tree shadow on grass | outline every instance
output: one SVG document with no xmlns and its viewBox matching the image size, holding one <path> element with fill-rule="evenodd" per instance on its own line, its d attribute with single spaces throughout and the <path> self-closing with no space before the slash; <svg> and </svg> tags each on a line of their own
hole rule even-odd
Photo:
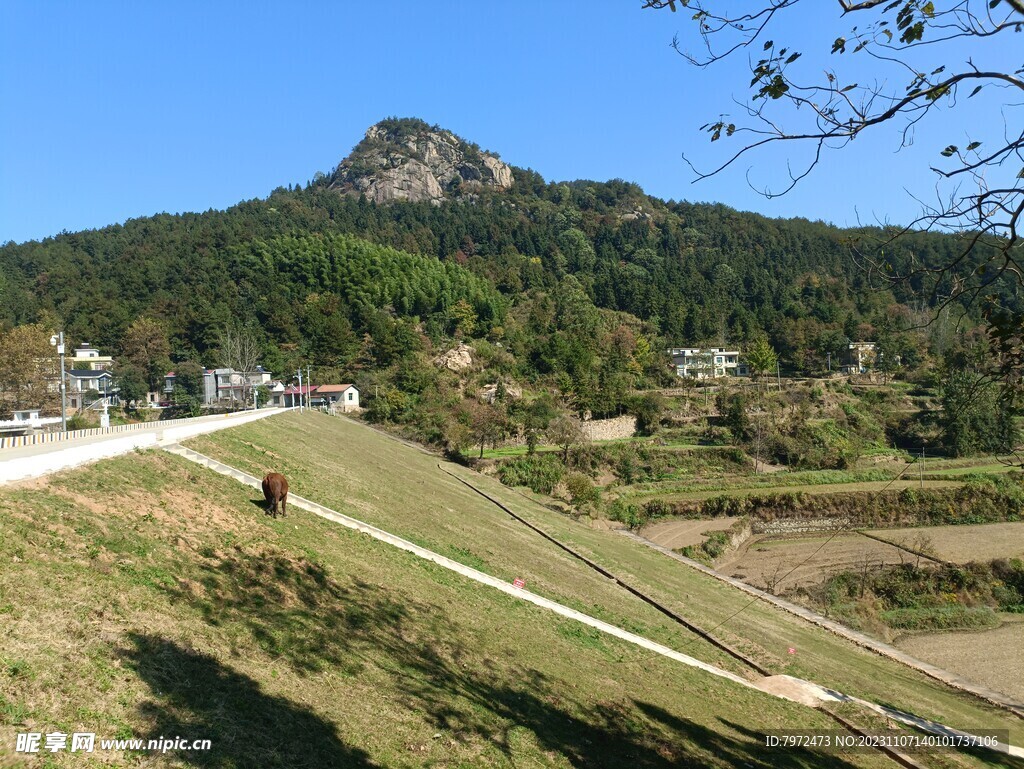
<svg viewBox="0 0 1024 769">
<path fill-rule="evenodd" d="M 249 546 L 217 554 L 200 563 L 200 574 L 171 590 L 175 600 L 190 602 L 211 624 L 245 628 L 264 651 L 301 675 L 328 670 L 356 678 L 365 667 L 387 674 L 394 701 L 411 721 L 421 721 L 444 737 L 424 747 L 423 760 L 458 761 L 460 744 L 493 746 L 514 764 L 525 753 L 555 752 L 580 769 L 621 767 L 652 768 L 720 766 L 780 767 L 851 766 L 837 756 L 809 752 L 767 753 L 761 736 L 710 716 L 698 693 L 682 699 L 702 706 L 701 723 L 634 699 L 600 700 L 577 689 L 579 681 L 567 682 L 521 664 L 513 640 L 475 639 L 480 631 L 453 619 L 445 607 L 412 599 L 388 587 L 350 578 L 344 585 L 316 564 L 273 548 Z M 259 727 L 264 734 L 287 740 L 285 726 L 270 719 Z M 324 750 L 345 750 L 329 744 Z"/>
<path fill-rule="evenodd" d="M 307 709 L 280 697 L 265 694 L 256 681 L 231 669 L 212 657 L 186 648 L 172 641 L 152 635 L 130 634 L 131 647 L 121 652 L 122 658 L 150 688 L 156 698 L 140 704 L 140 713 L 153 725 L 145 740 L 165 738 L 211 739 L 211 750 L 178 751 L 177 756 L 190 766 L 215 768 L 242 767 L 290 767 L 317 769 L 325 767 L 376 768 L 364 751 L 346 746 L 338 737 L 335 727 Z"/>
</svg>

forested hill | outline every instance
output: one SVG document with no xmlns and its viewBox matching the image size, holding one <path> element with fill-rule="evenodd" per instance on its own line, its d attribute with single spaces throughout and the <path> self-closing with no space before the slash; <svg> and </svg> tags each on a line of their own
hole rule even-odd
<svg viewBox="0 0 1024 769">
<path fill-rule="evenodd" d="M 567 306 L 625 313 L 636 317 L 602 315 L 605 328 L 625 324 L 653 345 L 710 342 L 741 344 L 764 331 L 790 367 L 809 368 L 848 338 L 870 335 L 920 309 L 909 287 L 873 291 L 852 255 L 849 241 L 856 233 L 804 220 L 774 220 L 716 205 L 667 202 L 647 196 L 637 185 L 621 181 L 548 183 L 536 172 L 506 166 L 496 156 L 421 121 L 391 120 L 378 124 L 338 168 L 300 188 L 278 188 L 266 199 L 246 202 L 224 211 L 147 217 L 100 229 L 0 247 L 0 321 L 8 326 L 38 321 L 63 324 L 75 341 L 89 341 L 117 353 L 129 325 L 142 315 L 158 320 L 168 329 L 173 358 L 207 357 L 221 328 L 238 318 L 260 329 L 271 366 L 288 367 L 299 357 L 342 372 L 388 360 L 367 355 L 367 344 L 401 347 L 457 335 L 505 340 L 530 374 L 578 368 L 580 358 L 565 345 L 598 342 L 570 338 Z M 954 256 L 960 241 L 945 236 L 915 233 L 884 255 L 894 263 L 938 263 Z M 425 198 L 380 192 L 382 184 L 401 189 L 412 176 L 435 191 Z M 370 188 L 385 203 L 374 203 L 365 192 Z"/>
</svg>

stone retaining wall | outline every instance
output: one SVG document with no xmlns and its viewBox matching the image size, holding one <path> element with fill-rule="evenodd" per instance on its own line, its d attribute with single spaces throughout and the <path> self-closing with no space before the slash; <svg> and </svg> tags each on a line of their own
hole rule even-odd
<svg viewBox="0 0 1024 769">
<path fill-rule="evenodd" d="M 827 531 L 833 531 L 851 527 L 851 519 L 844 517 L 824 517 L 811 519 L 791 518 L 783 518 L 772 520 L 754 520 L 752 524 L 753 534 L 796 534 Z"/>
<path fill-rule="evenodd" d="M 633 437 L 636 431 L 636 417 L 629 415 L 607 419 L 586 421 L 582 423 L 582 429 L 586 437 L 591 441 L 619 439 Z"/>
</svg>

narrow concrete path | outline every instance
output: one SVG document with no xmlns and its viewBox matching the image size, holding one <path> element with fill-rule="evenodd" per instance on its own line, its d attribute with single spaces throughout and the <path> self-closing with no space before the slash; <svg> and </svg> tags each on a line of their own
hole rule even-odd
<svg viewBox="0 0 1024 769">
<path fill-rule="evenodd" d="M 1024 705 L 1000 693 L 974 683 L 943 669 L 913 657 L 897 648 L 831 620 L 804 607 L 797 605 L 724 574 L 626 530 L 619 530 L 620 533 L 688 566 L 812 623 L 828 630 L 880 655 L 888 657 L 957 689 L 970 693 L 1019 717 L 1024 718 Z"/>
<path fill-rule="evenodd" d="M 288 501 L 290 506 L 297 507 L 411 553 L 482 584 L 487 585 L 516 598 L 524 600 L 638 646 L 747 688 L 753 689 L 808 706 L 842 703 L 852 703 L 893 720 L 935 735 L 968 738 L 972 735 L 914 715 L 875 704 L 797 678 L 773 676 L 754 682 L 597 619 L 440 555 L 388 532 L 304 498 L 290 493 Z M 261 489 L 261 479 L 177 444 L 163 445 L 164 450 L 236 480 L 252 488 Z M 1006 744 L 997 750 L 1024 759 L 1024 749 Z"/>
<path fill-rule="evenodd" d="M 173 443 L 187 438 L 236 426 L 286 412 L 286 409 L 273 408 L 196 418 L 192 420 L 176 420 L 165 423 L 160 422 L 128 432 L 114 432 L 18 447 L 0 449 L 0 484 L 34 478 L 140 449 L 154 447 L 166 442 Z"/>
</svg>

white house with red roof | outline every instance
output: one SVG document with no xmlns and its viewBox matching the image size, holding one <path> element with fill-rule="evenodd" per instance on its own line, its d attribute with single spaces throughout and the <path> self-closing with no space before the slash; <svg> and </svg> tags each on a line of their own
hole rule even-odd
<svg viewBox="0 0 1024 769">
<path fill-rule="evenodd" d="M 359 410 L 359 390 L 352 384 L 328 384 L 317 387 L 315 392 L 314 403 L 318 401 L 323 405 L 333 410 L 339 410 L 343 412 Z"/>
</svg>

